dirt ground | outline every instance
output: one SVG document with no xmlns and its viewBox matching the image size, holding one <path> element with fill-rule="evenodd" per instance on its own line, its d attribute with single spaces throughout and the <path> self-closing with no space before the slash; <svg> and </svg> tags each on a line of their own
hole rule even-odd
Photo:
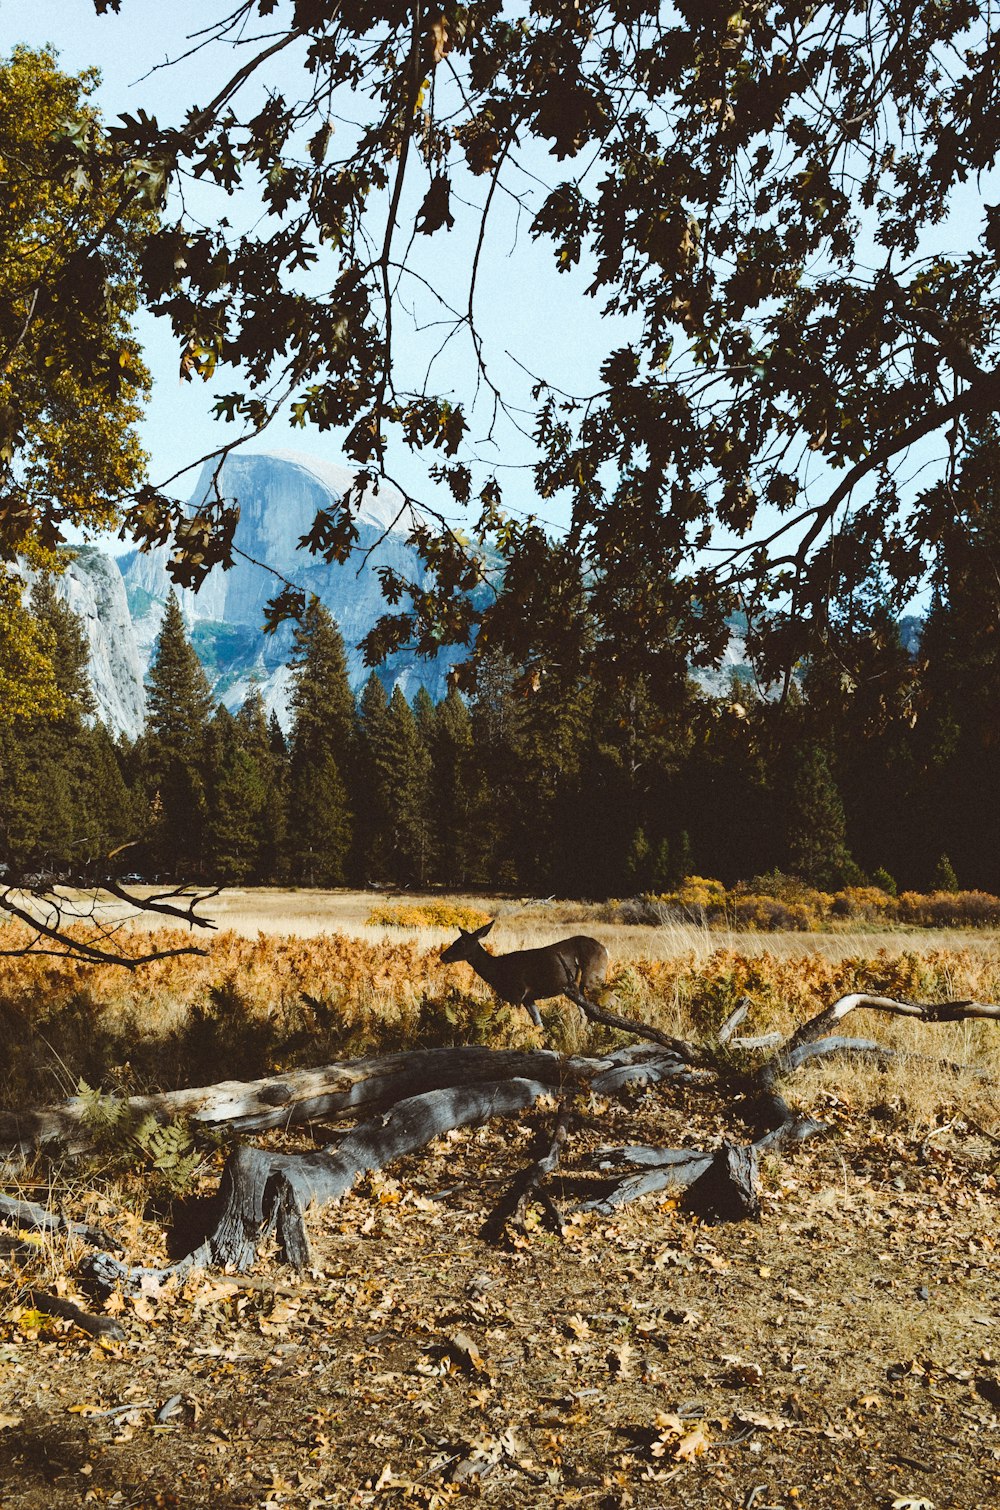
<svg viewBox="0 0 1000 1510">
<path fill-rule="evenodd" d="M 705 1228 L 667 1197 L 656 1195 L 610 1216 L 573 1216 L 572 1208 L 600 1177 L 600 1147 L 628 1143 L 715 1144 L 726 1121 L 722 1108 L 664 1092 L 591 1108 L 552 1187 L 565 1223 L 561 1234 L 547 1229 L 538 1207 L 504 1250 L 486 1245 L 479 1229 L 551 1113 L 453 1135 L 364 1185 L 313 1220 L 313 1272 L 302 1276 L 266 1260 L 252 1276 L 195 1275 L 165 1296 L 113 1300 L 127 1340 L 97 1345 L 67 1322 L 51 1323 L 28 1310 L 0 1333 L 0 1505 L 6 1510 L 55 1510 L 78 1505 L 276 1510 L 280 1507 L 512 1506 L 693 1507 L 800 1510 L 904 1506 L 911 1510 L 998 1510 L 1000 1499 L 1000 1279 L 997 1264 L 997 1147 L 967 1124 L 944 1125 L 922 1143 L 896 1123 L 891 1106 L 860 1116 L 829 1096 L 830 1134 L 766 1165 L 761 1222 Z M 90 1211 L 137 1258 L 156 1261 L 154 1225 L 138 1229 L 126 1212 Z"/>
</svg>

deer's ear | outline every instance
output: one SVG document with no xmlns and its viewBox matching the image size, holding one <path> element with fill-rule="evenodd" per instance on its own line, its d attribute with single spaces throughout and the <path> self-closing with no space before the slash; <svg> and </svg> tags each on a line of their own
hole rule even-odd
<svg viewBox="0 0 1000 1510">
<path fill-rule="evenodd" d="M 481 939 L 487 935 L 493 927 L 496 920 L 493 919 L 475 931 L 471 936 L 477 939 Z"/>
</svg>

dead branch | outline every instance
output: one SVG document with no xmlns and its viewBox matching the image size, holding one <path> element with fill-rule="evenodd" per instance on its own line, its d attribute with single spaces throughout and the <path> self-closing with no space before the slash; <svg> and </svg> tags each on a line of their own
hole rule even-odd
<svg viewBox="0 0 1000 1510">
<path fill-rule="evenodd" d="M 192 944 L 137 953 L 120 947 L 121 919 L 106 921 L 98 917 L 98 900 L 101 889 L 134 907 L 137 913 L 148 911 L 194 927 L 215 929 L 215 922 L 196 913 L 197 906 L 218 894 L 218 888 L 198 890 L 182 886 L 142 899 L 109 881 L 94 889 L 86 906 L 60 893 L 51 877 L 35 885 L 7 883 L 0 888 L 0 911 L 22 923 L 34 936 L 29 942 L 0 950 L 0 956 L 19 957 L 36 954 L 79 960 L 92 964 L 109 964 L 132 970 L 147 964 L 182 955 L 203 955 L 208 951 Z M 70 931 L 81 927 L 90 931 L 86 934 Z M 182 899 L 187 905 L 176 905 Z"/>
<path fill-rule="evenodd" d="M 70 1321 L 91 1337 L 123 1341 L 126 1336 L 124 1327 L 112 1317 L 93 1314 L 84 1310 L 81 1306 L 63 1297 L 36 1290 L 29 1290 L 27 1297 L 28 1303 L 42 1314 Z"/>
<path fill-rule="evenodd" d="M 542 1181 L 558 1167 L 572 1121 L 572 1103 L 567 1099 L 559 1107 L 551 1135 L 541 1142 L 546 1151 L 522 1171 L 499 1201 L 483 1226 L 482 1235 L 488 1241 L 495 1244 L 502 1243 L 508 1224 L 512 1222 L 523 1228 L 526 1208 L 533 1192 L 542 1204 L 552 1230 L 562 1232 L 562 1222 L 552 1200 L 542 1188 Z"/>
<path fill-rule="evenodd" d="M 562 993 L 578 1006 L 588 1020 L 632 1034 L 668 1049 L 679 1059 L 688 1064 L 698 1065 L 706 1063 L 706 1052 L 699 1047 L 666 1034 L 654 1026 L 622 1015 L 599 1006 L 587 998 L 573 986 L 567 986 Z"/>
<path fill-rule="evenodd" d="M 6 1195 L 0 1193 L 0 1221 L 21 1230 L 43 1233 L 52 1236 L 63 1236 L 78 1240 L 87 1245 L 113 1246 L 112 1241 L 102 1230 L 83 1223 L 70 1220 L 62 1215 L 38 1204 Z"/>
</svg>

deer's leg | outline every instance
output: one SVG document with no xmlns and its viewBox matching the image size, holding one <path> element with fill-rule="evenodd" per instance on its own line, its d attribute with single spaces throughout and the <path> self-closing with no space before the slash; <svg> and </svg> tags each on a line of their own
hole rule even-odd
<svg viewBox="0 0 1000 1510">
<path fill-rule="evenodd" d="M 539 1012 L 533 1000 L 529 999 L 524 999 L 522 1003 L 528 1013 L 531 1020 L 536 1027 L 542 1028 L 542 1021 Z"/>
</svg>

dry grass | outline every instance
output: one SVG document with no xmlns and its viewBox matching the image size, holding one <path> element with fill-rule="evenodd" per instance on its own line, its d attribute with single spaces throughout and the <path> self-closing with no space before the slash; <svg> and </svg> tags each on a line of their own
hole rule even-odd
<svg viewBox="0 0 1000 1510">
<path fill-rule="evenodd" d="M 378 898 L 362 892 L 233 891 L 210 904 L 221 930 L 207 937 L 208 955 L 165 960 L 133 973 L 41 957 L 0 959 L 0 1099 L 6 1107 L 49 1100 L 72 1092 L 79 1082 L 126 1091 L 245 1078 L 292 1066 L 434 1043 L 528 1044 L 537 1040 L 524 1012 L 501 1006 L 467 965 L 441 965 L 440 948 L 454 937 L 454 926 L 373 926 L 368 922 Z M 546 943 L 570 932 L 589 931 L 608 946 L 613 962 L 608 1005 L 679 1036 L 706 1040 L 744 995 L 753 1003 L 746 1033 L 790 1032 L 846 991 L 864 990 L 921 1000 L 1000 999 L 1000 943 L 994 931 L 876 933 L 866 928 L 814 934 L 729 933 L 683 922 L 653 928 L 603 922 L 595 905 L 457 897 L 416 908 L 410 897 L 382 916 L 415 917 L 485 914 L 498 918 L 490 943 L 499 952 Z M 927 1027 L 861 1012 L 844 1027 L 849 1034 L 874 1037 L 928 1059 L 891 1072 L 838 1062 L 795 1081 L 798 1100 L 840 1093 L 859 1105 L 891 1104 L 918 1127 L 965 1107 L 992 1125 L 996 1117 L 988 1081 L 941 1072 L 941 1059 L 968 1064 L 995 1082 L 1000 1072 L 1000 1032 L 989 1022 Z M 567 1003 L 546 1008 L 546 1042 L 568 1052 L 599 1050 L 616 1036 L 586 1023 Z M 166 947 L 190 940 L 190 935 L 160 930 L 143 942 Z M 20 935 L 8 928 L 8 947 Z"/>
</svg>

